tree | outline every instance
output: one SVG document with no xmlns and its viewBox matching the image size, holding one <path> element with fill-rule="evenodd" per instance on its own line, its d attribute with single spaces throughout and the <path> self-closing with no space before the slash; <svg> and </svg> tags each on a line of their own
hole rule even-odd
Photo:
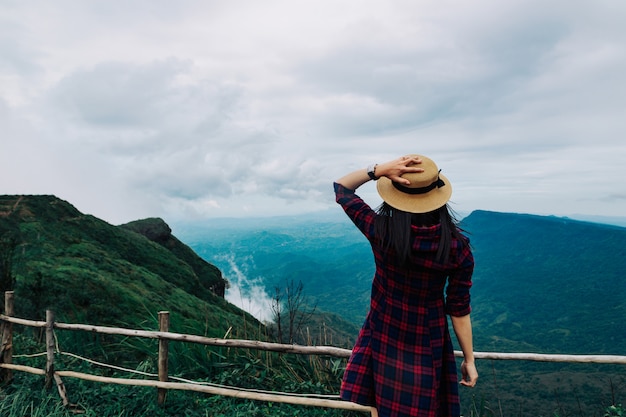
<svg viewBox="0 0 626 417">
<path fill-rule="evenodd" d="M 285 288 L 275 287 L 275 294 L 273 298 L 271 308 L 277 332 L 277 338 L 279 342 L 295 343 L 298 335 L 316 311 L 316 305 L 310 307 L 304 294 L 303 289 L 303 284 L 301 281 L 296 285 L 293 280 L 287 280 Z M 283 334 L 286 329 L 287 333 Z"/>
</svg>

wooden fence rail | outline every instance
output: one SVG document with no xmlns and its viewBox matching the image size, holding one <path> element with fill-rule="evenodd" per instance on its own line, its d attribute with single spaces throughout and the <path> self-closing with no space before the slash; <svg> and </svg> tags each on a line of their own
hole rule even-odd
<svg viewBox="0 0 626 417">
<path fill-rule="evenodd" d="M 289 353 L 307 355 L 318 355 L 342 358 L 348 358 L 352 350 L 329 346 L 310 346 L 274 343 L 243 339 L 228 339 L 214 338 L 169 332 L 140 330 L 83 324 L 73 324 L 54 322 L 54 328 L 59 329 L 81 331 L 112 335 L 119 335 L 195 343 L 214 346 L 254 349 L 283 353 Z M 474 352 L 476 359 L 509 360 L 521 360 L 547 362 L 595 363 L 614 364 L 626 364 L 626 356 L 614 355 L 576 355 L 554 354 L 520 353 Z M 37 321 L 22 319 L 0 314 L 0 321 L 32 327 L 45 328 L 46 321 Z M 456 357 L 462 357 L 462 351 L 455 351 Z"/>
<path fill-rule="evenodd" d="M 340 400 L 315 398 L 277 393 L 266 393 L 180 382 L 168 382 L 168 341 L 186 342 L 214 346 L 253 349 L 283 353 L 328 356 L 342 358 L 349 358 L 351 350 L 328 346 L 306 346 L 274 343 L 240 339 L 221 339 L 169 332 L 169 312 L 159 312 L 159 331 L 151 331 L 82 324 L 57 323 L 54 319 L 54 313 L 48 310 L 46 314 L 46 321 L 36 321 L 13 317 L 13 292 L 6 292 L 5 297 L 5 313 L 0 315 L 0 323 L 2 327 L 2 346 L 0 346 L 0 369 L 4 374 L 0 374 L 1 380 L 11 380 L 13 370 L 45 376 L 47 388 L 55 382 L 65 405 L 68 403 L 61 377 L 69 377 L 105 383 L 153 387 L 157 388 L 157 400 L 161 405 L 165 401 L 167 389 L 186 390 L 233 397 L 265 401 L 370 412 L 372 408 Z M 105 377 L 70 371 L 56 370 L 54 366 L 54 329 L 81 331 L 104 334 L 158 339 L 158 380 L 146 380 Z M 13 364 L 12 324 L 46 329 L 46 365 L 45 370 L 22 365 Z M 560 362 L 626 364 L 626 356 L 610 355 L 575 355 L 520 353 L 474 352 L 476 359 L 540 361 L 545 362 Z M 456 357 L 462 357 L 462 352 L 455 351 Z"/>
</svg>

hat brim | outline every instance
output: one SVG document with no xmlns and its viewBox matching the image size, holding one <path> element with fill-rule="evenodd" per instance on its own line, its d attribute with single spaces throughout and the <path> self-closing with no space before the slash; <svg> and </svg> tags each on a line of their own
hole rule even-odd
<svg viewBox="0 0 626 417">
<path fill-rule="evenodd" d="M 393 208 L 411 213 L 425 213 L 433 211 L 445 205 L 450 199 L 452 192 L 452 188 L 449 180 L 443 175 L 439 173 L 439 178 L 446 184 L 442 187 L 436 188 L 424 194 L 408 194 L 397 189 L 389 178 L 385 177 L 379 178 L 377 182 L 377 190 L 382 199 Z"/>
</svg>

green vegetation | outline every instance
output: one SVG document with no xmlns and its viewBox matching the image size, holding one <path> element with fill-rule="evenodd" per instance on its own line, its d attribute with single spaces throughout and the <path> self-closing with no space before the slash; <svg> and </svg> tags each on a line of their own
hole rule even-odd
<svg viewBox="0 0 626 417">
<path fill-rule="evenodd" d="M 463 221 L 464 227 L 470 232 L 476 260 L 473 293 L 473 320 L 477 328 L 476 343 L 482 351 L 527 351 L 572 354 L 626 354 L 626 332 L 619 331 L 626 316 L 626 287 L 623 275 L 626 268 L 626 228 L 582 222 L 562 218 L 475 211 Z"/>
<path fill-rule="evenodd" d="M 226 282 L 217 268 L 201 258 L 171 234 L 169 227 L 161 219 L 147 219 L 120 226 L 114 226 L 78 211 L 69 204 L 52 196 L 0 196 L 1 263 L 2 290 L 14 290 L 16 316 L 43 321 L 46 309 L 55 310 L 57 321 L 154 330 L 158 329 L 156 313 L 162 310 L 170 311 L 170 331 L 214 337 L 269 339 L 267 328 L 251 316 L 223 299 Z M 13 382 L 0 387 L 0 416 L 72 415 L 72 410 L 94 416 L 124 416 L 147 415 L 157 416 L 316 415 L 350 415 L 346 412 L 282 404 L 273 404 L 180 391 L 171 391 L 163 408 L 157 405 L 155 389 L 109 385 L 68 378 L 64 380 L 72 407 L 66 410 L 54 389 L 44 390 L 42 377 L 15 371 Z M 170 342 L 170 375 L 187 379 L 251 388 L 299 393 L 337 394 L 345 361 L 232 349 L 214 348 L 179 342 Z M 57 343 L 60 350 L 104 363 L 152 373 L 156 372 L 157 342 L 152 340 L 56 330 Z M 33 358 L 18 356 L 45 352 L 40 332 L 14 325 L 16 332 L 14 343 L 15 363 L 44 369 L 45 361 L 40 355 Z M 93 365 L 59 353 L 55 369 L 71 370 L 99 375 L 129 378 L 127 373 Z M 325 323 L 339 320 L 331 315 L 329 322 L 317 313 L 311 320 L 311 326 L 322 327 Z"/>
<path fill-rule="evenodd" d="M 17 372 L 14 381 L 10 384 L 0 387 L 0 415 L 9 417 L 36 416 L 58 417 L 76 415 L 129 417 L 134 416 L 175 417 L 234 416 L 362 416 L 362 414 L 336 410 L 276 403 L 270 403 L 175 390 L 168 391 L 165 403 L 162 407 L 157 404 L 157 391 L 153 388 L 120 386 L 80 380 L 75 378 L 63 378 L 70 404 L 67 408 L 63 406 L 55 388 L 46 391 L 43 386 L 43 377 Z M 254 351 L 203 347 L 170 342 L 170 375 L 199 382 L 283 392 L 327 395 L 336 393 L 345 361 L 317 358 L 297 357 Z M 143 372 L 156 373 L 156 341 L 142 342 L 121 339 L 98 345 L 100 348 L 116 343 L 121 343 L 127 355 L 143 357 L 132 369 Z M 69 356 L 57 355 L 57 369 L 69 370 L 113 377 L 132 378 L 143 378 L 126 372 L 99 367 Z M 57 332 L 62 350 L 68 352 L 83 352 L 88 358 L 98 354 L 98 346 L 84 346 L 81 340 L 72 336 L 74 332 Z M 20 335 L 16 338 L 16 348 L 19 352 L 36 353 L 46 349 L 42 344 L 35 343 L 31 337 Z M 45 367 L 45 357 L 25 358 L 18 358 L 20 363 L 40 368 Z"/>
<path fill-rule="evenodd" d="M 306 217 L 232 220 L 209 220 L 202 224 L 178 225 L 173 228 L 200 256 L 219 267 L 227 277 L 237 274 L 232 269 L 231 262 L 247 273 L 250 280 L 261 277 L 269 294 L 273 296 L 275 286 L 283 287 L 288 280 L 303 283 L 311 303 L 317 305 L 318 310 L 335 313 L 352 325 L 353 335 L 358 332 L 369 306 L 369 292 L 374 269 L 372 253 L 362 234 L 351 224 L 342 212 L 340 216 L 324 217 L 312 220 Z"/>
<path fill-rule="evenodd" d="M 10 234 L 13 252 L 11 269 L 14 283 L 17 316 L 43 321 L 46 309 L 54 310 L 59 321 L 135 327 L 145 322 L 146 318 L 162 310 L 170 311 L 172 327 L 181 332 L 199 322 L 207 323 L 202 335 L 222 337 L 230 327 L 244 330 L 244 323 L 257 323 L 254 318 L 228 303 L 221 296 L 226 283 L 219 270 L 193 253 L 191 249 L 172 236 L 166 224 L 157 218 L 122 226 L 113 226 L 92 216 L 82 214 L 66 202 L 51 196 L 0 196 L 0 230 L 3 236 Z"/>
<path fill-rule="evenodd" d="M 252 219 L 231 225 L 224 221 L 178 228 L 186 245 L 176 238 L 161 219 L 146 219 L 117 227 L 79 212 L 68 203 L 51 196 L 0 196 L 0 290 L 15 289 L 16 316 L 43 321 L 46 309 L 54 310 L 59 321 L 157 330 L 157 311 L 171 311 L 171 331 L 206 336 L 273 340 L 272 329 L 223 299 L 227 283 L 220 270 L 229 271 L 224 255 L 246 265 L 250 278 L 262 278 L 269 295 L 288 282 L 302 283 L 309 303 L 318 307 L 295 336 L 299 342 L 350 347 L 367 310 L 373 265 L 369 246 L 343 215 L 312 221 L 308 218 Z M 621 329 L 626 312 L 626 288 L 621 275 L 626 268 L 626 229 L 557 218 L 483 212 L 475 212 L 464 220 L 464 227 L 470 232 L 477 262 L 473 299 L 476 351 L 573 353 L 625 355 L 626 335 Z M 465 416 L 584 416 L 613 417 L 622 415 L 626 386 L 624 366 L 479 361 L 480 381 L 476 390 L 461 389 Z M 232 349 L 212 348 L 180 342 L 170 342 L 170 375 L 198 381 L 277 391 L 337 394 L 345 361 Z M 155 389 L 117 386 L 64 378 L 70 402 L 86 416 L 343 416 L 363 414 L 243 400 L 170 390 L 164 407 L 157 406 Z M 157 341 L 57 330 L 59 349 L 99 361 L 155 374 Z M 64 408 L 55 390 L 43 390 L 43 378 L 16 371 L 13 382 L 0 387 L 0 416 L 72 416 L 72 409 Z M 16 325 L 15 354 L 39 353 L 45 350 L 39 333 Z M 57 368 L 127 378 L 129 374 L 96 366 L 61 354 Z M 17 363 L 43 368 L 42 357 L 14 359 Z"/>
<path fill-rule="evenodd" d="M 463 220 L 463 227 L 469 232 L 476 260 L 476 266 L 472 296 L 475 347 L 477 351 L 626 355 L 626 333 L 621 331 L 626 313 L 626 288 L 622 274 L 626 267 L 626 228 L 551 217 L 476 211 Z M 251 279 L 262 276 L 269 294 L 276 284 L 293 277 L 302 278 L 308 295 L 321 311 L 332 311 L 356 326 L 360 325 L 368 308 L 370 288 L 374 267 L 370 246 L 339 209 L 337 214 L 313 219 L 306 217 L 225 221 L 208 221 L 203 225 L 178 225 L 179 234 L 199 254 L 222 269 L 227 277 L 232 271 L 231 261 Z M 559 364 L 507 361 L 479 361 L 480 381 L 476 390 L 461 390 L 465 411 L 483 404 L 485 412 L 477 415 L 520 415 L 601 415 L 606 405 L 622 402 L 626 394 L 624 366 Z"/>
</svg>

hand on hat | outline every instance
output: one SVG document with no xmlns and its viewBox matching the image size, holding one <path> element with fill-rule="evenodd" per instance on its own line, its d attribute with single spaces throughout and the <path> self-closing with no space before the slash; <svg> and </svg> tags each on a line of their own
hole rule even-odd
<svg viewBox="0 0 626 417">
<path fill-rule="evenodd" d="M 403 185 L 410 185 L 410 180 L 400 177 L 404 174 L 410 172 L 423 172 L 424 170 L 416 165 L 420 164 L 422 162 L 420 158 L 411 156 L 403 156 L 391 161 L 377 165 L 376 168 L 375 175 L 379 177 L 383 176 L 388 178 L 393 181 Z"/>
</svg>

